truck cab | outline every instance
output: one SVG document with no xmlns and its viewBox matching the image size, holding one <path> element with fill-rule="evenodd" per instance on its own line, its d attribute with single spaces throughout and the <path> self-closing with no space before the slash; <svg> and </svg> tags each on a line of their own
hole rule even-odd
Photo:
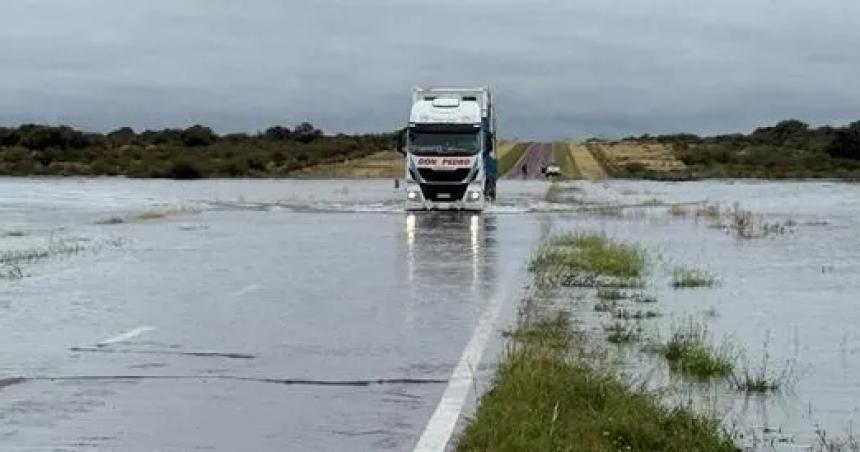
<svg viewBox="0 0 860 452">
<path fill-rule="evenodd" d="M 413 102 L 408 125 L 401 134 L 401 151 L 405 154 L 406 210 L 456 210 L 479 211 L 484 210 L 490 182 L 494 184 L 494 174 L 488 174 L 488 159 L 494 158 L 494 147 L 495 133 L 490 93 L 487 88 L 416 88 L 413 92 Z"/>
</svg>

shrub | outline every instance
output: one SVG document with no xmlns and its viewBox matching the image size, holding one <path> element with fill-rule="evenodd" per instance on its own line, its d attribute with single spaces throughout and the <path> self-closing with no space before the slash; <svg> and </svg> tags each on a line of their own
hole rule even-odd
<svg viewBox="0 0 860 452">
<path fill-rule="evenodd" d="M 669 340 L 662 348 L 663 356 L 672 364 L 673 368 L 687 374 L 702 378 L 707 378 L 715 376 L 726 376 L 730 374 L 733 368 L 729 354 L 728 346 L 725 345 L 718 349 L 711 344 L 709 335 L 704 326 L 691 322 L 675 330 Z"/>
<path fill-rule="evenodd" d="M 183 145 L 190 147 L 207 146 L 213 144 L 217 140 L 217 136 L 210 128 L 199 125 L 195 125 L 188 128 L 182 132 L 181 137 Z"/>
<path fill-rule="evenodd" d="M 200 167 L 200 166 L 192 162 L 185 160 L 178 160 L 173 162 L 167 172 L 166 177 L 174 179 L 186 180 L 203 178 L 205 175 L 204 171 Z"/>
</svg>

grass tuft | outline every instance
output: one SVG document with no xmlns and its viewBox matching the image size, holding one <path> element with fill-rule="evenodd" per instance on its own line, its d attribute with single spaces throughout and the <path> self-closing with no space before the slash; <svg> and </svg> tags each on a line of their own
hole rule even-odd
<svg viewBox="0 0 860 452">
<path fill-rule="evenodd" d="M 610 343 L 619 344 L 635 342 L 639 340 L 641 331 L 639 328 L 620 321 L 617 321 L 603 329 L 608 333 L 607 339 Z"/>
<path fill-rule="evenodd" d="M 594 312 L 613 312 L 617 306 L 617 302 L 613 300 L 599 300 L 594 306 Z"/>
<path fill-rule="evenodd" d="M 655 303 L 658 301 L 656 297 L 656 296 L 644 294 L 637 294 L 632 297 L 632 301 L 636 303 Z"/>
<path fill-rule="evenodd" d="M 122 224 L 126 222 L 123 218 L 116 216 L 110 216 L 112 217 L 107 217 L 96 221 L 97 226 L 98 225 L 111 225 Z"/>
<path fill-rule="evenodd" d="M 597 292 L 597 297 L 602 300 L 619 300 L 623 299 L 628 298 L 628 294 L 619 289 L 610 287 L 598 287 Z"/>
<path fill-rule="evenodd" d="M 605 235 L 590 233 L 569 233 L 552 237 L 533 255 L 529 269 L 544 281 L 556 284 L 563 283 L 570 285 L 597 286 L 601 277 L 619 279 L 638 280 L 644 274 L 645 256 L 641 250 L 633 246 L 611 242 Z"/>
<path fill-rule="evenodd" d="M 658 312 L 649 310 L 637 310 L 620 309 L 613 311 L 613 318 L 621 320 L 639 320 L 656 318 L 660 315 Z"/>
<path fill-rule="evenodd" d="M 134 216 L 135 219 L 140 220 L 149 220 L 162 219 L 178 215 L 187 214 L 199 213 L 200 209 L 189 206 L 162 206 L 160 207 L 154 207 L 145 209 Z"/>
<path fill-rule="evenodd" d="M 742 369 L 732 372 L 729 377 L 729 381 L 736 390 L 748 393 L 766 393 L 779 391 L 790 379 L 792 373 L 793 367 L 788 361 L 780 373 L 775 372 L 769 368 L 769 355 L 767 351 L 767 342 L 765 342 L 764 351 L 760 365 L 754 368 L 748 364 Z"/>
<path fill-rule="evenodd" d="M 728 376 L 731 372 L 733 367 L 728 346 L 726 345 L 716 348 L 712 345 L 706 327 L 691 321 L 682 327 L 674 331 L 670 339 L 663 347 L 662 354 L 669 361 L 673 368 L 686 374 L 701 378 L 706 378 L 722 376 Z"/>
<path fill-rule="evenodd" d="M 679 267 L 674 269 L 673 273 L 672 286 L 675 288 L 687 288 L 712 287 L 715 283 L 715 277 L 709 273 L 703 270 Z"/>
</svg>

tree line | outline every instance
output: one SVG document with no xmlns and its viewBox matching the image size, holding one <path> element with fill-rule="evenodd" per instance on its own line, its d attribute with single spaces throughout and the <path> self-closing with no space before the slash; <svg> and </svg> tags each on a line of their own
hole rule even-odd
<svg viewBox="0 0 860 452">
<path fill-rule="evenodd" d="M 307 121 L 292 127 L 276 125 L 254 133 L 234 133 L 219 135 L 205 125 L 136 132 L 132 127 L 122 127 L 105 134 L 83 131 L 67 126 L 26 124 L 15 127 L 0 127 L 0 175 L 124 175 L 134 177 L 169 177 L 180 178 L 248 176 L 252 177 L 285 176 L 307 166 L 353 158 L 388 149 L 393 149 L 393 134 L 327 135 Z"/>
<path fill-rule="evenodd" d="M 645 135 L 625 139 L 641 142 L 657 142 L 670 146 L 676 156 L 691 169 L 686 178 L 716 177 L 799 178 L 815 177 L 860 178 L 860 121 L 837 127 L 829 126 L 812 127 L 803 121 L 790 118 L 770 126 L 760 127 L 747 134 L 736 133 L 711 136 L 701 136 L 686 133 L 651 136 Z"/>
<path fill-rule="evenodd" d="M 184 129 L 170 128 L 159 130 L 146 130 L 137 134 L 132 127 L 122 127 L 106 134 L 80 131 L 68 126 L 58 126 L 31 124 L 26 124 L 15 127 L 0 127 L 0 146 L 8 147 L 19 146 L 31 150 L 43 150 L 51 148 L 62 149 L 81 149 L 94 146 L 127 145 L 131 144 L 144 145 L 152 145 L 169 144 L 189 147 L 208 146 L 222 140 L 237 142 L 256 140 L 281 141 L 290 140 L 306 144 L 323 137 L 323 132 L 306 121 L 292 129 L 279 125 L 270 127 L 253 135 L 245 133 L 233 133 L 220 136 L 209 127 L 201 125 L 194 125 Z"/>
</svg>

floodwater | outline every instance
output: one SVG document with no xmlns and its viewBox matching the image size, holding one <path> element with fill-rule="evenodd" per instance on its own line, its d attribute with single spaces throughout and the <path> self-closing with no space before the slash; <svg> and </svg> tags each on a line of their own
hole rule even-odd
<svg viewBox="0 0 860 452">
<path fill-rule="evenodd" d="M 765 365 L 769 376 L 782 384 L 778 392 L 765 395 L 741 394 L 722 381 L 705 384 L 687 381 L 670 372 L 663 359 L 639 352 L 642 344 L 618 347 L 615 351 L 635 381 L 660 389 L 672 399 L 718 416 L 744 446 L 759 450 L 818 450 L 821 435 L 836 443 L 856 440 L 856 427 L 860 417 L 860 257 L 860 185 L 834 182 L 758 182 L 746 181 L 671 183 L 616 181 L 604 184 L 577 183 L 567 187 L 579 202 L 603 205 L 647 205 L 593 216 L 561 215 L 554 223 L 557 229 L 586 229 L 603 231 L 615 238 L 642 245 L 649 253 L 650 279 L 646 292 L 657 298 L 657 303 L 628 303 L 627 308 L 659 312 L 660 318 L 638 322 L 646 342 L 667 340 L 672 330 L 693 322 L 708 329 L 715 346 L 730 348 L 737 368 L 749 368 L 754 374 Z M 762 222 L 783 225 L 779 231 L 744 239 L 723 228 L 715 228 L 707 217 L 672 215 L 667 207 L 650 205 L 661 203 L 692 203 L 706 201 L 722 204 L 723 209 L 749 210 Z M 672 271 L 677 267 L 701 268 L 716 276 L 717 284 L 712 288 L 672 289 Z M 602 327 L 612 323 L 607 314 L 595 313 L 593 295 L 573 305 L 576 315 L 594 337 L 606 337 Z"/>
<path fill-rule="evenodd" d="M 514 308 L 525 261 L 539 234 L 536 219 L 517 215 L 405 215 L 401 210 L 402 193 L 395 192 L 390 181 L 217 180 L 194 182 L 145 181 L 106 179 L 0 179 L 0 251 L 50 250 L 48 256 L 21 263 L 22 278 L 0 279 L 0 442 L 3 450 L 411 450 L 428 421 L 485 305 L 494 295 L 512 287 L 505 305 Z M 507 191 L 509 200 L 539 198 L 543 184 L 526 184 Z"/>
<path fill-rule="evenodd" d="M 0 251 L 33 256 L 19 265 L 20 274 L 0 278 L 0 438 L 5 450 L 411 450 L 438 403 L 450 375 L 490 299 L 508 293 L 499 331 L 511 322 L 525 279 L 525 263 L 542 236 L 552 230 L 595 230 L 645 246 L 653 263 L 648 290 L 660 300 L 649 307 L 663 316 L 643 323 L 643 329 L 664 338 L 673 326 L 693 316 L 706 324 L 714 338 L 728 338 L 756 364 L 766 352 L 773 369 L 790 368 L 791 382 L 777 395 L 746 397 L 721 384 L 683 386 L 699 401 L 704 391 L 715 412 L 745 435 L 743 442 L 762 439 L 793 446 L 815 443 L 817 428 L 831 437 L 847 437 L 860 409 L 860 306 L 856 296 L 860 291 L 860 185 L 825 182 L 762 183 L 739 181 L 668 183 L 622 181 L 566 184 L 577 204 L 544 202 L 545 181 L 505 181 L 499 184 L 499 204 L 481 215 L 405 214 L 391 181 L 214 180 L 185 182 L 105 179 L 0 179 Z M 692 217 L 673 216 L 660 203 L 705 201 L 740 205 L 775 222 L 793 220 L 786 232 L 743 240 Z M 656 360 L 629 347 L 619 349 L 632 375 L 647 375 L 656 387 L 677 380 Z M 669 284 L 672 268 L 681 265 L 704 268 L 719 276 L 717 287 L 674 291 Z M 597 337 L 608 320 L 595 314 L 588 296 L 572 304 L 585 326 Z M 485 384 L 501 341 L 495 340 L 476 370 Z M 645 205 L 608 212 L 590 207 Z"/>
</svg>

